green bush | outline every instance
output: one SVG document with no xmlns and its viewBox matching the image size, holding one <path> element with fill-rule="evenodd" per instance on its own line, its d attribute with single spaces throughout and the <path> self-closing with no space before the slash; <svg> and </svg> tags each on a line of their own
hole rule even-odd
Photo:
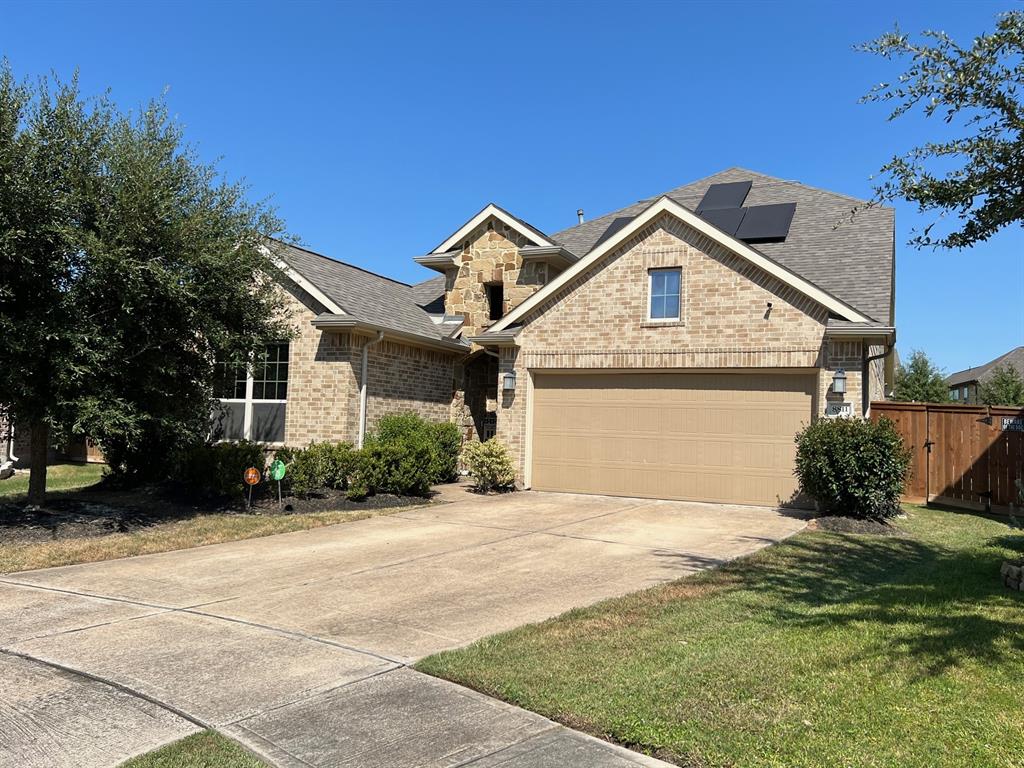
<svg viewBox="0 0 1024 768">
<path fill-rule="evenodd" d="M 242 495 L 245 490 L 243 475 L 246 468 L 255 466 L 262 472 L 265 467 L 264 449 L 260 444 L 246 441 L 199 444 L 183 449 L 174 463 L 176 469 L 175 478 L 183 487 L 189 495 L 205 498 L 219 498 Z"/>
<path fill-rule="evenodd" d="M 505 446 L 494 437 L 482 443 L 472 442 L 465 445 L 462 452 L 462 458 L 474 480 L 477 488 L 482 491 L 501 490 L 513 487 L 515 480 L 515 471 L 511 459 Z"/>
<path fill-rule="evenodd" d="M 429 452 L 428 471 L 432 484 L 437 483 L 452 482 L 457 478 L 459 452 L 461 445 L 461 434 L 457 426 L 450 423 L 432 423 L 411 412 L 384 415 L 379 421 L 375 435 L 371 438 L 371 442 L 390 442 L 425 444 Z"/>
<path fill-rule="evenodd" d="M 290 489 L 296 495 L 304 498 L 324 490 L 345 490 L 348 486 L 349 477 L 355 469 L 356 457 L 351 445 L 346 443 L 313 442 L 304 449 L 296 450 L 292 449 L 289 457 L 290 462 L 286 474 L 286 479 L 290 477 Z"/>
<path fill-rule="evenodd" d="M 458 468 L 459 456 L 462 443 L 462 434 L 457 425 L 449 422 L 431 424 L 431 434 L 434 451 L 432 466 L 432 477 L 434 483 L 443 483 L 454 482 L 458 477 Z"/>
<path fill-rule="evenodd" d="M 800 432 L 796 437 L 797 449 L 795 473 L 803 490 L 816 500 L 822 512 L 865 519 L 885 519 L 898 514 L 900 497 L 909 473 L 911 454 L 892 422 L 884 418 L 877 422 L 841 418 L 837 419 L 819 419 Z"/>
<path fill-rule="evenodd" d="M 383 441 L 376 439 L 369 441 L 359 453 L 352 483 L 354 493 L 365 495 L 376 493 L 389 493 L 401 495 L 428 496 L 432 478 L 429 473 L 431 451 L 428 442 L 418 438 L 409 438 L 402 440 Z"/>
</svg>

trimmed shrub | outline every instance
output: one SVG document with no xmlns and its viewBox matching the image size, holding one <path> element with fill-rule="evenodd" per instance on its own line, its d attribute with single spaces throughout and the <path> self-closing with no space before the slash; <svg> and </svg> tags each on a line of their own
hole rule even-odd
<svg viewBox="0 0 1024 768">
<path fill-rule="evenodd" d="M 454 482 L 458 477 L 458 466 L 460 450 L 462 445 L 462 435 L 458 426 L 449 422 L 431 424 L 431 433 L 434 450 L 432 465 L 432 478 L 434 483 L 443 483 Z"/>
<path fill-rule="evenodd" d="M 459 450 L 461 446 L 461 435 L 457 426 L 450 423 L 437 423 L 429 422 L 413 412 L 404 412 L 382 416 L 378 423 L 376 432 L 370 442 L 393 443 L 425 444 L 429 452 L 428 471 L 432 484 L 437 483 L 450 482 L 457 479 Z"/>
<path fill-rule="evenodd" d="M 355 453 L 350 444 L 344 443 L 313 442 L 304 449 L 292 451 L 291 462 L 285 477 L 291 477 L 290 487 L 294 494 L 304 498 L 327 489 L 334 490 L 345 490 L 348 486 L 349 477 L 353 473 L 356 463 Z"/>
<path fill-rule="evenodd" d="M 431 450 L 428 442 L 420 437 L 410 437 L 400 440 L 383 441 L 376 439 L 371 441 L 359 452 L 352 484 L 354 492 L 363 496 L 376 493 L 389 493 L 399 495 L 428 496 L 432 478 L 429 473 Z"/>
<path fill-rule="evenodd" d="M 505 445 L 493 437 L 483 443 L 471 442 L 466 444 L 462 452 L 462 458 L 474 480 L 477 488 L 482 491 L 501 490 L 513 487 L 515 480 L 515 470 Z"/>
<path fill-rule="evenodd" d="M 863 519 L 885 519 L 900 513 L 899 501 L 909 473 L 911 454 L 892 422 L 885 418 L 877 422 L 841 418 L 837 419 L 819 419 L 800 432 L 796 437 L 797 449 L 795 473 L 803 490 L 817 501 L 821 512 Z"/>
<path fill-rule="evenodd" d="M 175 461 L 176 471 L 175 479 L 180 483 L 189 495 L 205 498 L 219 498 L 242 495 L 245 490 L 243 475 L 246 468 L 254 466 L 263 471 L 265 467 L 264 449 L 260 444 L 246 441 L 208 444 L 198 444 L 182 450 Z"/>
</svg>

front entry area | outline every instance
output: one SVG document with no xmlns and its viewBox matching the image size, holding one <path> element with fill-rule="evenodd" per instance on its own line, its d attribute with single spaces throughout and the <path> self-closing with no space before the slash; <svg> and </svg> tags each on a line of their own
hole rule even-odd
<svg viewBox="0 0 1024 768">
<path fill-rule="evenodd" d="M 774 506 L 792 500 L 798 488 L 793 472 L 795 433 L 812 419 L 816 375 L 806 370 L 798 372 L 630 373 L 534 373 L 531 486 L 537 490 Z"/>
</svg>

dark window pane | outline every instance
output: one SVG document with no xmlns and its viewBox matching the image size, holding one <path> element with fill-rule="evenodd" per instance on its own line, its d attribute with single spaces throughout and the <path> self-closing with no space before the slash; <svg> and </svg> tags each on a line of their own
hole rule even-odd
<svg viewBox="0 0 1024 768">
<path fill-rule="evenodd" d="M 244 436 L 244 423 L 245 403 L 226 403 L 222 402 L 216 407 L 212 415 L 211 434 L 214 440 L 241 440 Z"/>
<path fill-rule="evenodd" d="M 254 403 L 252 414 L 251 439 L 258 442 L 284 442 L 285 415 L 285 403 Z"/>
</svg>

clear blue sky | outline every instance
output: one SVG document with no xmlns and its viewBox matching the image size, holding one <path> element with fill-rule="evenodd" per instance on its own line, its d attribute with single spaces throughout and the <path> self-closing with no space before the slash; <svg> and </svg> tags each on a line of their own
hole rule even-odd
<svg viewBox="0 0 1024 768">
<path fill-rule="evenodd" d="M 940 129 L 921 120 L 887 124 L 883 107 L 856 104 L 872 84 L 896 76 L 895 67 L 850 49 L 899 23 L 906 32 L 938 27 L 965 41 L 993 26 L 995 15 L 1013 3 L 886 2 L 846 3 L 371 3 L 6 3 L 0 16 L 0 49 L 20 75 L 81 72 L 83 91 L 94 94 L 108 87 L 121 107 L 132 108 L 167 89 L 168 103 L 205 159 L 220 157 L 227 176 L 246 178 L 255 197 L 271 196 L 291 231 L 316 250 L 413 283 L 432 276 L 410 260 L 432 248 L 490 200 L 551 233 L 572 224 L 580 206 L 592 217 L 735 164 L 857 196 L 870 196 L 870 177 L 887 158 Z M 898 206 L 897 320 L 901 355 L 922 347 L 949 372 L 988 360 L 1024 341 L 1024 233 L 1019 227 L 967 252 L 918 252 L 904 245 L 911 228 L 922 223 L 911 206 Z"/>
</svg>

